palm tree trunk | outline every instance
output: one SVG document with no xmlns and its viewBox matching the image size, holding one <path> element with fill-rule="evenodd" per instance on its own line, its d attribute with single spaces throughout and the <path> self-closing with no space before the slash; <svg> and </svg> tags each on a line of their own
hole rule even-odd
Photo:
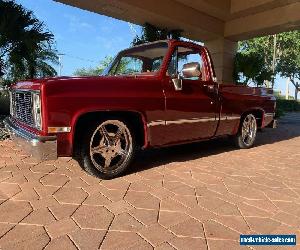
<svg viewBox="0 0 300 250">
<path fill-rule="evenodd" d="M 300 88 L 300 84 L 296 82 L 295 82 L 294 78 L 290 77 L 290 80 L 293 85 L 294 85 L 295 89 L 295 94 L 294 98 L 297 102 L 298 97 L 298 93 Z"/>
<path fill-rule="evenodd" d="M 28 60 L 28 74 L 30 75 L 28 75 L 30 79 L 34 79 L 36 76 L 36 63 L 34 59 L 30 59 L 32 60 Z"/>
<path fill-rule="evenodd" d="M 277 39 L 277 35 L 275 35 L 277 34 L 273 35 L 273 53 L 272 68 L 273 75 L 272 78 L 272 82 L 271 84 L 273 90 L 275 83 L 275 75 L 276 59 L 276 55 Z"/>
<path fill-rule="evenodd" d="M 298 94 L 300 86 L 299 83 L 296 83 L 295 86 L 295 99 L 297 102 L 298 98 Z"/>
</svg>

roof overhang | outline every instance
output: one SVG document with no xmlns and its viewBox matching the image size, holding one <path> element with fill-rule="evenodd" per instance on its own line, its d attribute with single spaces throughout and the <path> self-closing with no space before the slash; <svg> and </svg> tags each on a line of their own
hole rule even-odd
<svg viewBox="0 0 300 250">
<path fill-rule="evenodd" d="M 205 41 L 223 37 L 232 40 L 243 40 L 258 36 L 292 30 L 300 28 L 300 4 L 299 0 L 253 0 L 249 1 L 233 0 L 165 0 L 161 1 L 119 0 L 56 0 L 56 1 L 94 12 L 137 24 L 142 25 L 147 22 L 163 28 L 175 29 L 179 29 L 183 30 L 183 36 L 196 40 Z"/>
</svg>

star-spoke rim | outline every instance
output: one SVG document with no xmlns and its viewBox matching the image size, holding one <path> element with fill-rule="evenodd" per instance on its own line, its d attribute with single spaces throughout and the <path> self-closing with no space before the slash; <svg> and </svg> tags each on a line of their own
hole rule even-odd
<svg viewBox="0 0 300 250">
<path fill-rule="evenodd" d="M 248 114 L 245 118 L 242 125 L 242 138 L 244 143 L 248 146 L 252 145 L 255 139 L 257 130 L 257 125 L 255 116 L 251 114 Z"/>
<path fill-rule="evenodd" d="M 129 159 L 132 152 L 132 137 L 130 131 L 126 125 L 122 122 L 118 120 L 107 120 L 99 125 L 95 130 L 91 138 L 90 143 L 90 157 L 92 162 L 97 169 L 102 172 L 113 172 L 118 170 L 122 166 L 127 163 Z"/>
</svg>

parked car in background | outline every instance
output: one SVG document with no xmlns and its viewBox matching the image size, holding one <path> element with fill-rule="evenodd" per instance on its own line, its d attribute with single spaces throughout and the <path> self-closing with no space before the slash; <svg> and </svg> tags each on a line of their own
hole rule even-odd
<svg viewBox="0 0 300 250">
<path fill-rule="evenodd" d="M 269 126 L 274 127 L 276 123 L 274 118 L 276 99 L 269 90 L 262 88 L 253 88 L 229 84 L 224 85 L 217 82 L 208 48 L 190 42 L 169 40 L 155 42 L 133 47 L 120 52 L 101 77 L 61 77 L 27 81 L 17 83 L 11 87 L 11 115 L 5 122 L 14 140 L 35 156 L 43 160 L 56 158 L 62 156 L 78 156 L 84 169 L 103 178 L 112 178 L 120 175 L 128 168 L 138 149 L 146 149 L 152 147 L 161 147 L 211 139 L 221 136 L 231 136 L 239 148 L 252 148 L 257 136 L 257 129 Z"/>
</svg>

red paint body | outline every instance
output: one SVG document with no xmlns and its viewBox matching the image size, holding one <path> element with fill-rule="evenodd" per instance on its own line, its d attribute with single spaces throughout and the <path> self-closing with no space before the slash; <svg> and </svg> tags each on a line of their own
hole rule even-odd
<svg viewBox="0 0 300 250">
<path fill-rule="evenodd" d="M 240 117 L 247 112 L 256 111 L 261 117 L 261 128 L 272 122 L 273 117 L 265 117 L 264 113 L 274 113 L 276 99 L 264 88 L 252 88 L 234 85 L 219 85 L 213 81 L 213 67 L 210 63 L 211 59 L 206 48 L 192 43 L 170 40 L 168 53 L 164 60 L 161 70 L 156 73 L 146 73 L 131 76 L 67 77 L 52 78 L 22 82 L 15 84 L 12 89 L 33 89 L 41 91 L 43 127 L 41 132 L 17 121 L 18 125 L 38 135 L 47 135 L 48 127 L 71 127 L 71 133 L 57 133 L 58 151 L 58 156 L 73 156 L 74 136 L 76 125 L 81 116 L 90 112 L 103 112 L 114 111 L 135 112 L 140 115 L 143 122 L 145 142 L 144 149 L 151 146 L 157 147 L 209 139 L 219 136 L 236 134 L 238 130 L 240 119 L 230 119 L 236 117 Z M 195 81 L 183 80 L 183 91 L 175 91 L 170 77 L 166 75 L 168 63 L 174 49 L 177 45 L 196 48 L 202 51 L 202 58 L 204 63 L 207 81 Z M 173 123 L 156 126 L 149 125 L 157 121 L 173 121 Z M 204 117 L 211 120 L 204 122 L 179 122 L 182 121 L 191 121 Z M 210 87 L 214 90 L 209 92 Z"/>
</svg>

